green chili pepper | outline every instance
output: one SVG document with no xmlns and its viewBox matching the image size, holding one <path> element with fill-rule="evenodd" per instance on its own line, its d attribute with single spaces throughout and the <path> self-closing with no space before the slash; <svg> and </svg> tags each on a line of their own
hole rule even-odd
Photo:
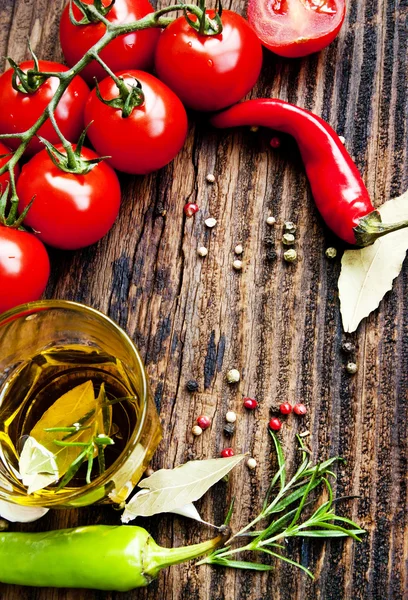
<svg viewBox="0 0 408 600">
<path fill-rule="evenodd" d="M 226 540 L 229 534 L 228 528 L 224 527 L 220 529 L 220 534 L 217 538 L 195 545 L 170 549 L 158 546 L 146 530 L 136 526 L 112 526 L 97 525 L 40 533 L 22 533 L 4 532 L 0 533 L 0 582 L 4 583 L 42 587 L 84 588 L 115 591 L 125 591 L 148 585 L 158 574 L 161 569 L 206 554 Z"/>
</svg>

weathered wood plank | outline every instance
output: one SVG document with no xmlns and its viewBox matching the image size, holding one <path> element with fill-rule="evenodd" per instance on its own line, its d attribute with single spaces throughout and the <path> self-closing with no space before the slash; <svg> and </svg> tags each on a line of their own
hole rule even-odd
<svg viewBox="0 0 408 600">
<path fill-rule="evenodd" d="M 401 600 L 407 596 L 407 489 L 408 311 L 407 307 L 408 275 L 406 265 L 392 292 L 351 338 L 357 345 L 358 374 L 352 378 L 345 372 L 346 357 L 340 353 L 342 334 L 337 295 L 338 262 L 327 262 L 323 249 L 337 242 L 324 226 L 313 205 L 298 153 L 293 141 L 285 137 L 280 151 L 271 151 L 266 137 L 248 132 L 216 132 L 194 116 L 185 147 L 173 163 L 160 172 L 144 178 L 122 177 L 123 203 L 120 218 L 110 234 L 96 246 L 77 253 L 52 252 L 53 276 L 46 296 L 78 300 L 107 312 L 134 337 L 146 362 L 164 428 L 164 440 L 152 464 L 170 467 L 192 457 L 214 456 L 228 443 L 222 433 L 225 412 L 230 407 L 239 413 L 233 447 L 254 454 L 260 466 L 250 474 L 243 465 L 232 474 L 229 485 L 219 484 L 199 505 L 202 515 L 215 522 L 222 523 L 231 495 L 238 496 L 233 526 L 246 521 L 264 498 L 273 461 L 266 425 L 271 411 L 282 401 L 305 401 L 310 411 L 302 422 L 291 417 L 281 436 L 291 463 L 295 458 L 294 433 L 309 428 L 311 448 L 316 459 L 339 453 L 348 460 L 338 468 L 337 495 L 358 495 L 361 499 L 339 506 L 339 510 L 352 515 L 369 531 L 363 543 L 289 544 L 290 554 L 311 566 L 317 575 L 315 583 L 283 563 L 269 576 L 182 565 L 167 571 L 147 589 L 126 594 L 127 598 L 156 600 L 261 600 L 272 597 L 277 600 Z M 377 205 L 408 188 L 407 83 L 408 78 L 407 45 L 408 5 L 406 0 L 365 0 L 349 3 L 345 27 L 330 48 L 308 59 L 285 61 L 266 53 L 262 77 L 250 97 L 276 96 L 317 112 L 343 135 Z M 0 0 L 0 54 L 20 59 L 27 56 L 25 44 L 29 34 L 40 57 L 58 58 L 58 20 L 63 0 Z M 176 518 L 165 517 L 145 522 L 157 540 L 166 545 L 193 543 L 207 534 L 199 526 Z M 108 508 L 90 508 L 75 512 L 60 511 L 29 527 L 34 530 L 98 522 L 117 522 L 117 514 Z M 2 586 L 1 599 L 57 600 L 119 598 L 120 594 L 25 589 Z M 299 263 L 289 266 L 282 261 L 281 227 L 271 229 L 264 223 L 267 214 L 297 222 Z M 194 441 L 189 431 L 195 417 L 202 411 L 213 416 L 213 429 Z M 233 248 L 240 241 L 245 246 L 243 273 L 232 270 Z M 261 407 L 256 414 L 244 413 L 240 402 L 243 395 L 257 396 Z M 240 386 L 232 388 L 225 381 L 225 371 L 235 366 L 244 374 Z M 182 209 L 186 200 L 197 201 L 201 208 L 195 219 L 185 220 Z M 192 396 L 185 389 L 185 381 L 193 377 L 199 381 L 200 392 Z M 209 233 L 203 222 L 208 215 L 217 217 L 217 227 Z M 196 256 L 196 247 L 204 242 L 210 253 L 203 261 Z M 244 3 L 233 0 L 230 7 L 244 14 Z M 204 181 L 209 171 L 217 177 L 213 186 Z"/>
</svg>

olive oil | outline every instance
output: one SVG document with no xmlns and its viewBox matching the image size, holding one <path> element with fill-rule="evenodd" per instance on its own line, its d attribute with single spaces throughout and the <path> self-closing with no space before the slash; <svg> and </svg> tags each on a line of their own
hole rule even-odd
<svg viewBox="0 0 408 600">
<path fill-rule="evenodd" d="M 105 315 L 85 305 L 63 300 L 43 300 L 18 307 L 0 316 L 0 500 L 30 506 L 54 508 L 84 506 L 98 502 L 123 503 L 139 480 L 163 435 L 141 358 L 133 342 L 120 327 Z M 88 420 L 82 424 L 81 407 L 88 410 L 94 400 L 98 408 L 96 421 Z M 61 441 L 66 448 L 68 441 L 76 443 L 73 452 L 54 449 Z M 68 428 L 73 437 L 65 440 L 62 428 Z M 82 428 L 80 434 L 76 435 L 77 422 Z M 67 406 L 66 423 L 63 405 Z M 109 417 L 106 409 L 109 404 Z"/>
<path fill-rule="evenodd" d="M 105 467 L 107 471 L 114 464 L 124 451 L 141 417 L 142 408 L 132 374 L 120 360 L 106 353 L 92 347 L 72 344 L 46 350 L 8 370 L 10 374 L 4 373 L 0 382 L 0 472 L 10 481 L 21 487 L 19 476 L 19 458 L 25 441 L 46 411 L 66 393 L 86 382 L 91 381 L 97 398 L 103 383 L 107 400 L 112 403 L 110 407 L 111 415 L 109 431 L 104 433 L 110 436 L 114 444 L 105 447 Z M 87 467 L 84 463 L 67 486 L 72 488 L 84 486 Z M 39 493 L 43 496 L 57 493 L 58 485 L 51 485 Z M 72 419 L 67 411 L 65 427 L 73 426 Z M 91 476 L 98 476 L 96 464 Z"/>
</svg>

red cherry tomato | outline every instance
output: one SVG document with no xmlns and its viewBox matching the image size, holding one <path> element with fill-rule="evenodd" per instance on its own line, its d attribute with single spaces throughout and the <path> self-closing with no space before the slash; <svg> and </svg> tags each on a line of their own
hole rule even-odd
<svg viewBox="0 0 408 600">
<path fill-rule="evenodd" d="M 154 53 L 160 31 L 159 29 L 150 28 L 118 37 L 110 42 L 108 46 L 100 52 L 100 57 L 114 72 L 129 69 L 148 69 L 153 65 Z M 71 66 L 78 62 L 87 51 L 105 34 L 106 26 L 100 23 L 93 23 L 82 26 L 77 26 L 72 24 L 69 17 L 69 5 L 67 5 L 63 12 L 60 25 L 60 41 L 66 62 Z M 148 0 L 117 0 L 106 16 L 111 23 L 118 24 L 124 24 L 136 21 L 154 11 Z M 92 61 L 80 74 L 90 85 L 94 83 L 94 77 L 100 80 L 106 78 L 106 72 L 96 61 Z M 83 17 L 78 8 L 73 4 L 74 17 L 79 20 Z M 111 0 L 102 0 L 106 7 Z M 92 4 L 92 0 L 82 0 L 87 4 Z"/>
<path fill-rule="evenodd" d="M 321 50 L 331 43 L 339 32 L 345 17 L 345 0 L 249 0 L 248 9 L 248 19 L 263 45 L 274 53 L 286 57 L 302 57 Z"/>
<path fill-rule="evenodd" d="M 12 85 L 13 69 L 8 69 L 0 78 L 0 133 L 20 133 L 30 128 L 41 115 L 53 97 L 59 84 L 58 78 L 50 77 L 32 94 L 23 93 L 14 89 Z M 89 94 L 89 89 L 85 82 L 77 75 L 65 91 L 55 111 L 56 120 L 62 132 L 69 141 L 76 142 L 83 128 L 83 113 L 84 105 Z M 50 121 L 48 119 L 39 130 L 38 134 L 54 144 L 59 143 L 59 139 Z M 55 62 L 47 61 L 39 61 L 39 70 L 44 71 L 64 72 L 68 70 L 66 66 Z M 34 136 L 25 153 L 30 156 L 43 149 L 44 145 Z M 6 141 L 9 147 L 15 150 L 19 145 L 21 140 L 10 138 Z M 33 61 L 25 61 L 18 66 L 25 72 L 34 66 Z"/>
<path fill-rule="evenodd" d="M 0 158 L 0 168 L 2 167 L 9 161 L 10 157 L 8 155 L 12 152 L 9 148 L 0 142 L 0 156 L 3 156 L 3 158 Z M 7 170 L 3 175 L 0 176 L 0 196 L 7 186 L 9 182 L 9 174 Z M 17 180 L 20 170 L 17 164 L 14 169 L 15 180 Z"/>
<path fill-rule="evenodd" d="M 17 192 L 20 199 L 19 208 L 21 213 L 33 197 L 34 200 L 23 223 L 34 229 L 43 242 L 57 248 L 72 250 L 93 244 L 106 234 L 113 224 L 117 216 L 120 203 L 120 189 L 118 179 L 112 168 L 104 162 L 97 164 L 88 174 L 80 175 L 63 172 L 53 164 L 45 149 L 31 159 L 23 168 L 17 184 Z M 81 156 L 88 160 L 97 157 L 93 151 L 83 148 Z M 55 147 L 63 152 L 62 144 Z"/>
<path fill-rule="evenodd" d="M 214 111 L 224 108 L 241 100 L 254 86 L 259 76 L 262 64 L 262 46 L 247 21 L 234 12 L 225 9 L 222 13 L 223 32 L 218 35 L 200 35 L 183 17 L 179 17 L 162 32 L 156 51 L 155 64 L 158 75 L 179 97 L 187 107 L 201 111 Z M 215 11 L 207 11 L 212 17 Z"/>
<path fill-rule="evenodd" d="M 39 299 L 46 287 L 50 271 L 49 259 L 44 246 L 34 235 L 6 227 L 0 225 L 0 313 L 10 309 L 17 305 Z"/>
<path fill-rule="evenodd" d="M 135 78 L 140 82 L 145 97 L 143 104 L 134 108 L 129 117 L 123 118 L 121 110 L 106 105 L 98 99 L 94 89 L 91 93 L 85 108 L 85 124 L 92 123 L 88 131 L 88 136 L 96 150 L 101 156 L 110 156 L 108 162 L 116 169 L 133 174 L 145 174 L 163 167 L 173 159 L 182 147 L 187 133 L 187 118 L 185 110 L 180 100 L 166 85 L 151 75 L 141 71 L 126 71 L 118 74 L 127 83 L 135 85 Z M 101 96 L 105 99 L 111 99 L 118 96 L 118 88 L 109 76 L 99 84 Z"/>
</svg>

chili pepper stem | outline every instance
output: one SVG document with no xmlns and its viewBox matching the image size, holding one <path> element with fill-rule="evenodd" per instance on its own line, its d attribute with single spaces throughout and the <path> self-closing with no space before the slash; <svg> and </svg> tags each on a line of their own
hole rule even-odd
<svg viewBox="0 0 408 600">
<path fill-rule="evenodd" d="M 210 552 L 223 544 L 227 540 L 230 535 L 230 530 L 228 526 L 222 526 L 220 529 L 220 535 L 213 539 L 197 544 L 189 546 L 174 548 L 166 548 L 156 545 L 153 539 L 151 538 L 145 557 L 144 564 L 144 575 L 147 576 L 155 577 L 161 569 L 190 560 L 200 557 Z"/>
<path fill-rule="evenodd" d="M 383 223 L 379 211 L 375 210 L 359 220 L 358 224 L 354 229 L 356 244 L 361 247 L 365 247 L 371 245 L 379 238 L 388 234 L 402 229 L 408 227 L 408 222 L 407 220 L 396 223 Z"/>
</svg>

